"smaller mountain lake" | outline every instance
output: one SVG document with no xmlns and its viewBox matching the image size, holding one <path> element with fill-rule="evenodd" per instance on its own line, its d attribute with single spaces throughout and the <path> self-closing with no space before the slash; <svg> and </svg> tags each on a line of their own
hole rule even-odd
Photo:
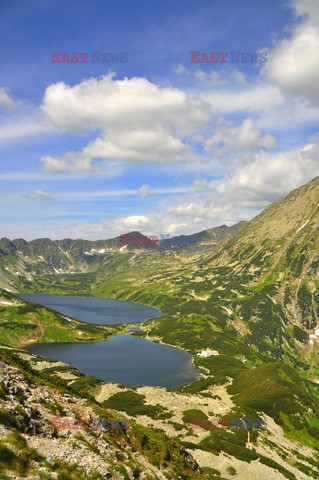
<svg viewBox="0 0 319 480">
<path fill-rule="evenodd" d="M 18 294 L 22 299 L 32 302 L 39 303 L 55 310 L 63 314 L 91 324 L 120 324 L 141 322 L 150 318 L 162 316 L 162 312 L 158 309 L 143 305 L 106 298 L 96 297 L 82 297 L 54 294 L 45 294 L 30 293 L 26 294 Z"/>
<path fill-rule="evenodd" d="M 192 355 L 182 350 L 126 334 L 118 334 L 105 341 L 90 343 L 59 343 L 35 344 L 25 347 L 28 351 L 45 357 L 64 362 L 75 367 L 86 374 L 95 376 L 105 381 L 111 381 L 126 385 L 161 386 L 170 388 L 181 384 L 195 381 L 199 377 L 200 371 L 196 370 L 192 362 Z"/>
</svg>

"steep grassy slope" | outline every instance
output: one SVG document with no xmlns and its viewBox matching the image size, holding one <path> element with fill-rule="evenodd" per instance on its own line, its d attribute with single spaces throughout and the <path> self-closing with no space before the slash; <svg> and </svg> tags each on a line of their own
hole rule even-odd
<svg viewBox="0 0 319 480">
<path fill-rule="evenodd" d="M 208 260 L 216 272 L 220 269 L 226 273 L 228 284 L 235 291 L 244 286 L 246 291 L 232 301 L 232 312 L 229 316 L 229 321 L 242 325 L 246 328 L 248 340 L 260 349 L 279 356 L 283 351 L 289 354 L 303 351 L 309 342 L 309 334 L 313 334 L 319 322 L 319 296 L 317 292 L 319 277 L 319 178 L 315 178 L 312 182 L 292 192 L 285 198 L 271 205 L 253 220 L 216 255 L 211 256 Z"/>
</svg>

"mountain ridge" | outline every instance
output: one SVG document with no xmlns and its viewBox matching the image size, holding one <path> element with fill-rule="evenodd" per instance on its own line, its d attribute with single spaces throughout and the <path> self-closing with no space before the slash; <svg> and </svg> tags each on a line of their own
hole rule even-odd
<svg viewBox="0 0 319 480">
<path fill-rule="evenodd" d="M 19 278 L 27 278 L 30 282 L 36 275 L 49 274 L 68 274 L 86 272 L 104 255 L 117 253 L 123 248 L 121 235 L 110 239 L 90 241 L 92 240 L 72 239 L 52 240 L 48 238 L 41 238 L 29 241 L 19 238 L 12 241 L 5 237 L 0 240 L 0 287 L 16 291 L 20 287 Z M 156 246 L 149 238 L 147 246 L 128 246 L 127 251 L 151 252 L 155 254 L 173 248 L 184 247 L 187 243 L 191 244 L 198 243 L 198 247 L 215 249 L 222 242 L 245 226 L 245 222 L 240 222 L 230 227 L 222 226 L 206 230 L 187 236 L 180 236 L 163 240 L 159 239 Z M 136 230 L 125 234 L 139 238 L 146 236 Z"/>
</svg>

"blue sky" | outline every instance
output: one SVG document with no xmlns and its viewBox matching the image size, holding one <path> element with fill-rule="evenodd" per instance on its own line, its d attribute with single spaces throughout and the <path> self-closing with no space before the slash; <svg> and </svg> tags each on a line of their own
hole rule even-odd
<svg viewBox="0 0 319 480">
<path fill-rule="evenodd" d="M 0 5 L 0 51 L 2 66 L 0 74 L 0 235 L 12 238 L 107 238 L 137 229 L 146 234 L 187 234 L 222 224 L 251 218 L 270 203 L 319 174 L 318 154 L 319 84 L 319 7 L 317 0 L 275 1 L 250 0 L 150 1 L 36 1 L 22 2 L 1 0 Z M 263 63 L 191 63 L 191 50 L 203 53 L 235 51 L 264 54 L 267 61 Z M 51 63 L 53 50 L 63 53 L 88 52 L 88 63 Z M 127 54 L 127 62 L 92 63 L 92 51 L 108 54 Z"/>
</svg>

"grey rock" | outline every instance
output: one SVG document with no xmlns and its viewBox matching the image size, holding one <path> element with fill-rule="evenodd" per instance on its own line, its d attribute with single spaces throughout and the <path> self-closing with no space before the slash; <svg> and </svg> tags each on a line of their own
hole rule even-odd
<svg viewBox="0 0 319 480">
<path fill-rule="evenodd" d="M 57 466 L 57 465 L 53 459 L 51 458 L 53 457 L 47 457 L 46 461 L 54 468 L 58 467 Z"/>
</svg>

